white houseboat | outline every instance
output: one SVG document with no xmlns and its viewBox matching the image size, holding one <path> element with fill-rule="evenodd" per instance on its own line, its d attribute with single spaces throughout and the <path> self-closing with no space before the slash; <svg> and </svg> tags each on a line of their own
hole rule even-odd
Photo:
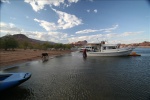
<svg viewBox="0 0 150 100">
<path fill-rule="evenodd" d="M 87 54 L 87 56 L 127 56 L 132 52 L 133 48 L 120 48 L 120 44 L 105 44 L 105 43 L 103 40 L 96 49 L 86 52 Z"/>
</svg>

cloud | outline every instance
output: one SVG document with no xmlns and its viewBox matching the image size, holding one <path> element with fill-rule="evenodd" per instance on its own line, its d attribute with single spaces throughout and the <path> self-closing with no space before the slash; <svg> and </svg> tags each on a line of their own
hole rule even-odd
<svg viewBox="0 0 150 100">
<path fill-rule="evenodd" d="M 97 38 L 102 38 L 104 36 L 101 34 L 96 34 L 96 35 L 82 36 L 74 37 L 68 38 L 68 40 L 70 43 L 80 41 L 86 40 L 90 43 L 94 43 L 98 42 Z"/>
<path fill-rule="evenodd" d="M 58 26 L 60 29 L 66 29 L 71 28 L 75 26 L 77 26 L 81 24 L 82 24 L 82 20 L 78 18 L 74 15 L 69 14 L 65 12 L 59 11 L 55 9 L 52 8 L 52 10 L 56 12 L 58 14 L 59 18 L 58 22 L 57 20 Z"/>
<path fill-rule="evenodd" d="M 33 10 L 37 12 L 38 11 L 44 9 L 44 7 L 45 5 L 56 6 L 58 7 L 59 6 L 62 4 L 68 7 L 69 5 L 70 7 L 71 3 L 76 3 L 79 1 L 77 0 L 68 0 L 69 4 L 67 4 L 66 5 L 65 0 L 24 0 L 24 2 L 28 3 L 32 6 Z"/>
<path fill-rule="evenodd" d="M 45 4 L 46 5 L 48 5 L 61 6 L 59 5 L 64 3 L 64 0 L 24 0 L 24 2 L 28 3 L 32 6 L 33 10 L 37 12 L 38 11 L 44 9 Z"/>
<path fill-rule="evenodd" d="M 117 29 L 119 25 L 117 24 L 115 25 L 110 28 L 101 29 L 95 30 L 91 29 L 87 29 L 75 32 L 77 33 L 75 34 L 82 34 L 96 32 L 102 32 L 100 31 L 107 32 L 111 32 L 116 29 Z"/>
<path fill-rule="evenodd" d="M 85 30 L 77 31 L 76 34 L 82 34 L 94 32 L 100 31 L 98 30 L 86 29 Z"/>
<path fill-rule="evenodd" d="M 72 42 L 74 42 L 86 40 L 90 43 L 97 43 L 101 41 L 102 40 L 108 40 L 109 43 L 126 43 L 124 42 L 125 40 L 127 44 L 128 43 L 126 39 L 131 39 L 131 36 L 133 39 L 133 37 L 144 33 L 144 31 L 138 31 L 136 32 L 131 32 L 117 33 L 111 33 L 101 34 L 103 33 L 99 34 L 92 35 L 78 36 L 71 37 L 67 40 L 71 43 Z M 136 41 L 130 41 L 130 43 L 133 43 Z M 138 40 L 145 40 L 141 38 L 141 39 Z"/>
<path fill-rule="evenodd" d="M 58 13 L 59 18 L 57 22 L 58 23 L 48 22 L 43 20 L 39 20 L 35 18 L 34 21 L 39 22 L 41 27 L 42 27 L 47 31 L 55 30 L 62 29 L 66 29 L 71 28 L 75 26 L 77 26 L 81 24 L 82 24 L 82 20 L 78 18 L 74 15 L 73 15 L 60 11 L 57 10 L 52 8 L 54 12 L 55 11 L 57 15 Z"/>
<path fill-rule="evenodd" d="M 93 10 L 88 9 L 86 10 L 88 13 L 92 11 Z M 96 9 L 94 9 L 93 12 L 96 13 L 99 11 Z"/>
<path fill-rule="evenodd" d="M 131 32 L 115 33 L 105 33 L 90 35 L 79 36 L 78 34 L 78 36 L 74 35 L 70 35 L 66 33 L 60 32 L 54 31 L 56 32 L 54 32 L 49 29 L 50 31 L 45 32 L 31 31 L 25 31 L 22 29 L 18 27 L 14 24 L 12 23 L 8 23 L 0 22 L 1 30 L 1 36 L 3 36 L 9 33 L 10 34 L 24 34 L 28 36 L 30 38 L 41 40 L 47 41 L 51 41 L 59 43 L 77 42 L 78 41 L 86 40 L 90 43 L 97 43 L 102 40 L 108 40 L 109 43 L 128 43 L 143 42 L 144 40 L 148 40 L 148 38 L 143 37 L 139 37 L 144 35 L 144 31 Z M 34 19 L 35 21 L 40 22 L 40 21 L 45 24 L 46 22 L 36 19 Z M 87 30 L 84 32 L 91 32 L 96 31 L 98 30 Z M 115 29 L 116 25 L 111 29 Z M 109 29 L 110 31 L 110 28 L 108 28 Z"/>
<path fill-rule="evenodd" d="M 58 28 L 55 23 L 49 22 L 43 20 L 39 20 L 35 18 L 34 21 L 41 23 L 39 25 L 45 29 L 46 31 L 57 30 Z"/>
<path fill-rule="evenodd" d="M 50 41 L 62 43 L 68 43 L 68 35 L 67 33 L 57 32 L 50 32 L 52 31 L 44 32 L 30 31 L 24 31 L 24 30 L 19 28 L 12 23 L 7 23 L 9 24 L 1 22 L 0 24 L 1 28 L 0 32 L 1 30 L 1 32 L 0 36 L 5 36 L 7 34 L 12 34 L 10 35 L 17 34 L 21 34 L 19 33 L 27 35 L 30 39 L 31 38 L 45 41 Z M 39 21 L 36 19 L 35 19 L 35 20 Z"/>
<path fill-rule="evenodd" d="M 125 32 L 119 36 L 123 37 L 126 36 L 137 35 L 143 33 L 144 33 L 144 31 L 141 31 L 137 32 Z"/>
<path fill-rule="evenodd" d="M 3 22 L 0 22 L 1 30 L 0 30 L 2 34 L 1 35 L 3 36 L 7 34 L 18 34 L 23 30 L 19 28 L 14 25 L 13 23 L 9 23 L 7 24 Z"/>
<path fill-rule="evenodd" d="M 76 3 L 80 0 L 68 0 L 69 3 Z"/>
<path fill-rule="evenodd" d="M 149 41 L 149 39 L 147 38 L 140 38 L 134 37 L 136 38 L 128 38 L 126 39 L 122 38 L 124 39 L 111 40 L 108 42 L 113 44 L 116 43 L 128 44 L 133 43 L 139 43 L 145 41 Z"/>
<path fill-rule="evenodd" d="M 6 3 L 10 3 L 10 1 L 8 0 L 1 0 L 1 2 Z"/>
<path fill-rule="evenodd" d="M 103 31 L 108 32 L 112 32 L 112 31 L 117 29 L 119 25 L 117 23 L 115 26 L 114 24 L 112 28 L 100 29 Z"/>
<path fill-rule="evenodd" d="M 27 32 L 21 32 L 31 38 L 39 40 L 48 41 L 50 41 L 58 43 L 65 43 L 63 42 L 68 43 L 67 38 L 68 38 L 68 34 L 67 33 L 55 32 L 40 32 L 34 31 L 31 31 Z"/>
<path fill-rule="evenodd" d="M 29 17 L 30 16 L 26 16 L 27 20 Z"/>
<path fill-rule="evenodd" d="M 97 13 L 98 12 L 96 8 L 94 11 L 94 13 Z"/>
<path fill-rule="evenodd" d="M 87 12 L 89 13 L 90 11 L 88 8 Z"/>
<path fill-rule="evenodd" d="M 67 33 L 55 32 L 48 32 L 49 37 L 52 41 L 57 42 L 63 42 L 63 41 L 68 39 L 68 34 Z M 66 44 L 68 42 L 67 40 Z"/>
</svg>

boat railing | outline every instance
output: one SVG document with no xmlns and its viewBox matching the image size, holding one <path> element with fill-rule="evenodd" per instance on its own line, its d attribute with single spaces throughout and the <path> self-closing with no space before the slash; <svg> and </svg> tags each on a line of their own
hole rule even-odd
<svg viewBox="0 0 150 100">
<path fill-rule="evenodd" d="M 125 47 L 123 48 L 119 48 L 119 51 L 126 50 L 133 50 L 135 48 L 131 47 Z"/>
</svg>

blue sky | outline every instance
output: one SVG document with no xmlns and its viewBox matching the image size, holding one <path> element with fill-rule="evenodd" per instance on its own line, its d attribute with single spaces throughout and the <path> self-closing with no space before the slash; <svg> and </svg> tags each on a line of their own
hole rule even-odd
<svg viewBox="0 0 150 100">
<path fill-rule="evenodd" d="M 136 43 L 146 41 L 150 41 L 150 5 L 147 0 L 1 0 L 1 8 L 0 22 L 1 28 L 0 35 L 1 37 L 7 34 L 24 34 L 31 38 L 47 41 L 51 41 L 59 43 L 69 43 L 86 40 L 90 43 L 97 43 L 102 40 L 106 40 L 111 43 Z"/>
</svg>

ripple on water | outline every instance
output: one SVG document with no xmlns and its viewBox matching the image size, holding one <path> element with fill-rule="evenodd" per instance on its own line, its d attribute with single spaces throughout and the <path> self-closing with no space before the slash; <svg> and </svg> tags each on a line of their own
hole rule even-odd
<svg viewBox="0 0 150 100">
<path fill-rule="evenodd" d="M 81 54 L 82 53 L 74 52 L 71 55 L 59 56 L 49 60 L 43 63 L 42 60 L 29 63 L 27 66 L 24 64 L 20 65 L 21 67 L 8 70 L 4 72 L 18 72 L 23 71 L 32 73 L 32 77 L 26 82 L 22 84 L 18 87 L 8 92 L 1 96 L 7 99 L 16 100 L 73 100 L 149 100 L 150 98 L 150 56 L 130 57 L 88 57 L 84 60 Z M 150 52 L 146 49 L 136 49 L 140 55 L 146 54 Z"/>
</svg>

